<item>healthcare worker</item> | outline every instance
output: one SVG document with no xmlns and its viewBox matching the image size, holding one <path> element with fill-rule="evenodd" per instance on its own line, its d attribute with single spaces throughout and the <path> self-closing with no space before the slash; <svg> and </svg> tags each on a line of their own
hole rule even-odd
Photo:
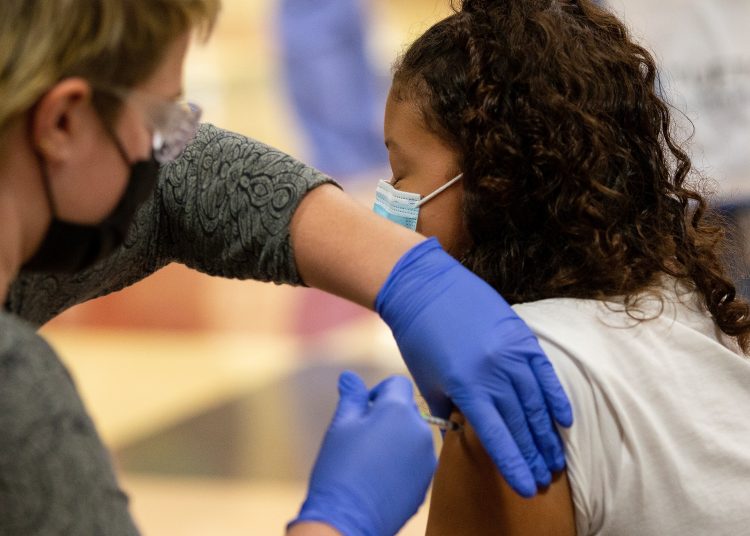
<svg viewBox="0 0 750 536">
<path fill-rule="evenodd" d="M 454 403 L 473 425 L 496 464 L 517 492 L 530 497 L 565 463 L 553 422 L 571 424 L 570 407 L 551 366 L 530 331 L 499 296 L 430 241 L 378 217 L 349 199 L 327 177 L 279 152 L 249 139 L 203 124 L 192 142 L 199 115 L 198 106 L 179 104 L 183 60 L 192 28 L 209 30 L 218 10 L 218 0 L 4 0 L 0 5 L 0 291 L 6 307 L 0 318 L 0 494 L 2 533 L 130 534 L 135 531 L 106 454 L 64 366 L 33 329 L 65 308 L 135 282 L 174 260 L 210 274 L 314 286 L 376 309 L 393 331 L 406 363 L 435 414 L 446 417 Z"/>
</svg>

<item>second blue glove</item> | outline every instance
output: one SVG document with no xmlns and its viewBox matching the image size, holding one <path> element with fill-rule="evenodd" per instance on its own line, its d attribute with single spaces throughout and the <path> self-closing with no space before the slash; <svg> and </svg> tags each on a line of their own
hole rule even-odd
<svg viewBox="0 0 750 536">
<path fill-rule="evenodd" d="M 369 391 L 359 377 L 351 372 L 344 372 L 339 379 L 340 402 L 325 437 L 311 476 L 308 495 L 297 518 L 292 524 L 307 521 L 317 521 L 331 525 L 347 536 L 390 536 L 397 533 L 405 522 L 414 515 L 424 499 L 436 465 L 431 431 L 421 417 L 414 401 L 411 383 L 404 377 L 391 377 Z"/>
<path fill-rule="evenodd" d="M 527 326 L 491 287 L 442 250 L 437 240 L 433 238 L 416 245 L 400 259 L 377 296 L 375 308 L 392 330 L 406 364 L 434 414 L 447 418 L 454 403 L 473 426 L 487 451 L 510 485 L 523 496 L 534 496 L 538 485 L 549 485 L 552 472 L 564 468 L 564 452 L 552 419 L 564 426 L 572 425 L 572 413 L 569 403 L 552 367 Z"/>
</svg>

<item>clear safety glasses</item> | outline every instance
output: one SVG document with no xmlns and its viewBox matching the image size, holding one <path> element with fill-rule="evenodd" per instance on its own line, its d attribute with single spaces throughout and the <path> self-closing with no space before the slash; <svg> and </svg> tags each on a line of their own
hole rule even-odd
<svg viewBox="0 0 750 536">
<path fill-rule="evenodd" d="M 177 158 L 185 149 L 196 134 L 202 112 L 201 108 L 193 102 L 170 102 L 166 101 L 152 107 L 147 116 L 151 124 L 153 135 L 152 145 L 155 159 L 161 163 L 169 162 Z"/>
<path fill-rule="evenodd" d="M 96 90 L 116 96 L 126 104 L 131 103 L 142 112 L 152 133 L 152 144 L 154 159 L 163 164 L 174 160 L 181 154 L 196 135 L 202 113 L 201 109 L 196 103 L 185 101 L 173 101 L 148 93 L 136 90 L 125 90 L 117 88 L 101 88 L 97 87 Z"/>
</svg>

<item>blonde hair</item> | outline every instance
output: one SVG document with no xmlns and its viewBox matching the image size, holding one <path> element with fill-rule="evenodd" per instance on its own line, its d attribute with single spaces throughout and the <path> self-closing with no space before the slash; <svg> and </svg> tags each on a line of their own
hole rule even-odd
<svg viewBox="0 0 750 536">
<path fill-rule="evenodd" d="M 10 121 L 31 109 L 40 98 L 60 80 L 70 77 L 81 77 L 90 81 L 93 87 L 109 87 L 130 88 L 147 79 L 159 65 L 169 45 L 189 30 L 196 29 L 203 40 L 209 36 L 218 14 L 221 0 L 0 0 L 0 136 L 5 131 Z M 119 108 L 119 101 L 95 97 L 95 103 L 103 115 L 110 121 Z"/>
</svg>

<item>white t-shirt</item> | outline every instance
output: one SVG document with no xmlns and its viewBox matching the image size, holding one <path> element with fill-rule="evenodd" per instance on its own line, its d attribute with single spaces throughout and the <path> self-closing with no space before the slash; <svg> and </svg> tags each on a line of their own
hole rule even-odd
<svg viewBox="0 0 750 536">
<path fill-rule="evenodd" d="M 593 300 L 553 299 L 518 305 L 513 308 L 532 328 L 555 368 L 574 408 L 574 425 L 563 432 L 578 535 L 750 535 L 750 362 L 731 349 L 735 346 L 718 331 L 711 319 L 697 304 L 695 294 L 670 292 L 659 316 L 659 303 L 653 299 L 640 300 L 641 317 L 658 317 L 638 322 L 622 311 L 622 306 Z"/>
<path fill-rule="evenodd" d="M 720 196 L 727 202 L 750 201 L 750 0 L 608 0 L 607 4 L 624 20 L 637 40 L 655 54 L 661 73 L 660 79 L 667 99 L 695 124 L 695 135 L 689 147 L 693 163 L 710 178 L 716 180 Z M 677 138 L 683 140 L 692 130 L 690 122 L 676 111 L 672 116 L 681 133 Z"/>
</svg>

